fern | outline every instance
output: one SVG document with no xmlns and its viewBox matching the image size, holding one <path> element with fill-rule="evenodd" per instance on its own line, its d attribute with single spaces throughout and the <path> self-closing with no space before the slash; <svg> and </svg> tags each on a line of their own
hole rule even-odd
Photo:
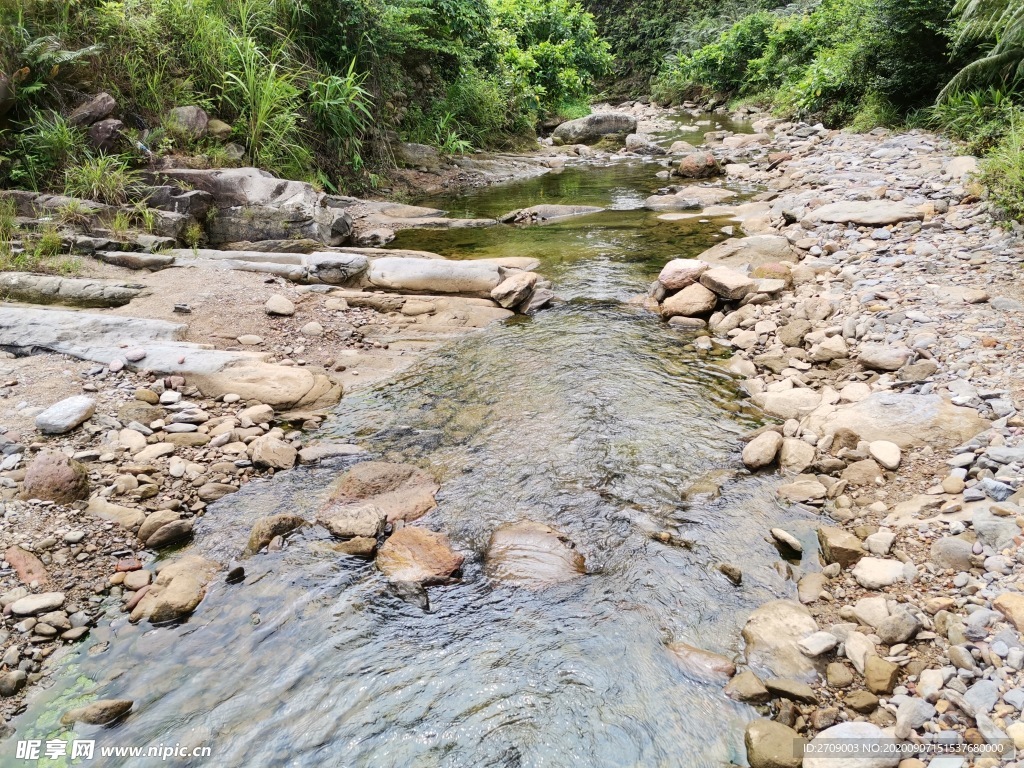
<svg viewBox="0 0 1024 768">
<path fill-rule="evenodd" d="M 1024 81 L 1024 5 L 1017 0 L 958 0 L 953 12 L 961 17 L 961 28 L 954 44 L 959 50 L 974 45 L 992 45 L 987 53 L 966 66 L 943 88 L 938 98 L 941 103 L 953 93 L 964 90 L 975 85 L 999 81 L 1013 85 Z"/>
</svg>

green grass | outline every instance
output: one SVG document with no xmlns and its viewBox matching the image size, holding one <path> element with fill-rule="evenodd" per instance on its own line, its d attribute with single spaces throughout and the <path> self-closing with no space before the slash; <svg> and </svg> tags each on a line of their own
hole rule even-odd
<svg viewBox="0 0 1024 768">
<path fill-rule="evenodd" d="M 82 198 L 110 205 L 124 205 L 138 194 L 139 174 L 130 168 L 130 158 L 117 155 L 88 156 L 79 163 L 68 167 L 65 173 L 65 194 L 72 197 Z"/>
<path fill-rule="evenodd" d="M 980 181 L 987 187 L 990 200 L 1009 218 L 1024 222 L 1024 112 L 1017 112 L 1004 136 L 981 163 Z"/>
</svg>

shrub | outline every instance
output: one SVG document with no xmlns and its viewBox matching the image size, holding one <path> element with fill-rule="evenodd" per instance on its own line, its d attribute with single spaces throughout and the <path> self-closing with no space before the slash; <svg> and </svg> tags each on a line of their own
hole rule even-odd
<svg viewBox="0 0 1024 768">
<path fill-rule="evenodd" d="M 1016 220 L 1024 220 L 1024 111 L 1018 109 L 1013 113 L 1007 132 L 981 164 L 980 180 L 989 189 L 989 199 L 1009 217 Z"/>
<path fill-rule="evenodd" d="M 904 114 L 931 101 L 953 68 L 946 55 L 946 0 L 823 0 L 808 11 L 755 12 L 734 23 L 713 42 L 667 62 L 656 84 L 656 95 L 677 99 L 708 90 L 738 97 L 770 93 L 775 107 L 784 114 L 818 118 L 831 125 L 842 125 L 857 116 L 862 127 L 874 116 L 890 120 L 894 109 Z"/>
<path fill-rule="evenodd" d="M 65 191 L 68 196 L 83 198 L 111 205 L 123 205 L 136 195 L 139 182 L 138 173 L 130 169 L 129 161 L 124 157 L 116 155 L 87 156 L 81 163 L 71 166 L 66 170 Z"/>
<path fill-rule="evenodd" d="M 993 87 L 984 90 L 965 93 L 955 92 L 937 103 L 928 110 L 926 123 L 933 127 L 945 131 L 954 138 L 967 142 L 971 152 L 978 153 L 986 152 L 999 142 L 1013 121 L 1017 109 L 1010 95 L 1001 89 Z"/>
<path fill-rule="evenodd" d="M 73 127 L 56 112 L 34 112 L 27 128 L 14 135 L 7 174 L 11 184 L 39 191 L 52 187 L 62 179 L 66 167 L 77 162 L 85 153 L 84 135 L 81 130 Z"/>
</svg>

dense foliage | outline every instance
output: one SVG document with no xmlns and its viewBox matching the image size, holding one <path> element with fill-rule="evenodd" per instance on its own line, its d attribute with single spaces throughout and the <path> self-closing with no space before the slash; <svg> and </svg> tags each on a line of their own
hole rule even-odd
<svg viewBox="0 0 1024 768">
<path fill-rule="evenodd" d="M 832 125 L 847 123 L 863 111 L 869 119 L 882 110 L 905 112 L 929 103 L 956 69 L 948 55 L 947 16 L 949 10 L 947 0 L 823 0 L 811 9 L 752 13 L 735 22 L 714 41 L 691 52 L 670 57 L 656 83 L 656 94 L 667 99 L 678 99 L 710 91 L 769 102 L 787 113 L 819 116 Z"/>
<path fill-rule="evenodd" d="M 125 151 L 203 153 L 213 165 L 230 162 L 224 143 L 206 140 L 196 145 L 164 122 L 170 108 L 196 104 L 233 126 L 231 140 L 243 145 L 252 163 L 287 175 L 318 179 L 326 185 L 365 178 L 365 160 L 385 166 L 395 137 L 432 144 L 447 152 L 511 144 L 531 134 L 538 119 L 549 113 L 584 112 L 593 81 L 609 72 L 612 60 L 591 16 L 570 0 L 141 0 L 0 0 L 0 121 L 0 181 L 44 189 L 58 185 L 66 168 L 88 156 L 82 133 L 60 118 L 87 94 L 105 90 L 115 96 L 125 123 L 133 132 Z"/>
</svg>

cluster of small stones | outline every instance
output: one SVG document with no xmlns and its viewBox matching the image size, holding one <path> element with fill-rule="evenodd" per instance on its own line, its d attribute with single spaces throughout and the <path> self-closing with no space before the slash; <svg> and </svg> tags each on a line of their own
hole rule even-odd
<svg viewBox="0 0 1024 768">
<path fill-rule="evenodd" d="M 381 323 L 381 314 L 373 309 L 350 307 L 344 298 L 330 297 L 324 299 L 322 310 L 318 312 L 319 320 L 310 320 L 302 324 L 289 324 L 297 309 L 295 303 L 281 294 L 275 294 L 265 303 L 264 310 L 270 318 L 278 321 L 280 331 L 286 334 L 286 340 L 276 342 L 274 356 L 267 361 L 286 366 L 305 366 L 308 361 L 303 357 L 310 352 L 313 345 L 335 349 L 343 348 L 361 350 L 388 349 L 388 343 L 371 338 L 373 334 L 387 332 L 388 326 Z M 244 334 L 234 340 L 243 348 L 264 349 L 269 341 L 256 334 Z M 322 349 L 315 355 L 318 363 L 342 372 L 346 368 Z"/>
<path fill-rule="evenodd" d="M 256 477 L 265 477 L 299 463 L 358 452 L 355 446 L 322 443 L 304 447 L 306 433 L 318 429 L 322 417 L 309 413 L 298 429 L 279 427 L 273 407 L 228 393 L 216 399 L 205 398 L 182 377 L 160 377 L 131 371 L 120 360 L 82 372 L 82 393 L 42 409 L 21 403 L 21 414 L 35 419 L 37 433 L 28 435 L 0 428 L 0 545 L 5 553 L 0 568 L 0 604 L 4 612 L 0 633 L 0 712 L 7 720 L 22 709 L 26 685 L 44 676 L 43 662 L 62 646 L 82 638 L 112 604 L 132 611 L 150 588 L 156 551 L 181 545 L 191 537 L 193 521 L 211 504 Z M 144 364 L 145 350 L 125 348 L 124 360 Z M 3 382 L 5 397 L 18 398 L 18 381 Z"/>
<path fill-rule="evenodd" d="M 765 122 L 757 128 L 775 134 L 714 147 L 730 176 L 764 185 L 765 216 L 745 234 L 785 236 L 796 259 L 727 268 L 691 261 L 666 267 L 671 288 L 654 286 L 661 310 L 686 288 L 706 305 L 679 323 L 705 335 L 693 338 L 696 349 L 732 351 L 728 365 L 757 406 L 781 421 L 746 437 L 742 460 L 751 471 L 777 466 L 788 477 L 778 496 L 821 516 L 818 534 L 821 568 L 805 569 L 780 561 L 811 621 L 793 649 L 818 671 L 806 680 L 764 677 L 773 669 L 744 669 L 727 684 L 727 695 L 762 706 L 765 717 L 747 729 L 748 760 L 752 766 L 1011 766 L 1011 747 L 1024 748 L 1024 583 L 1021 566 L 1024 561 L 1024 414 L 1017 414 L 1024 308 L 1014 295 L 1024 252 L 1016 236 L 999 227 L 969 179 L 973 159 L 955 158 L 948 142 L 926 133 L 853 135 L 811 126 Z M 910 439 L 898 431 L 865 439 L 851 429 L 811 429 L 811 414 L 822 406 L 849 409 L 878 393 L 938 394 L 992 422 L 973 437 L 940 422 L 935 440 Z M 932 746 L 1005 745 L 1006 754 L 834 758 L 829 762 L 793 753 L 794 739 L 885 738 Z M 878 201 L 910 213 L 887 224 L 822 221 L 814 212 L 835 201 Z M 781 527 L 769 532 L 789 561 L 798 562 L 805 542 Z M 720 271 L 736 289 L 721 289 Z"/>
</svg>

